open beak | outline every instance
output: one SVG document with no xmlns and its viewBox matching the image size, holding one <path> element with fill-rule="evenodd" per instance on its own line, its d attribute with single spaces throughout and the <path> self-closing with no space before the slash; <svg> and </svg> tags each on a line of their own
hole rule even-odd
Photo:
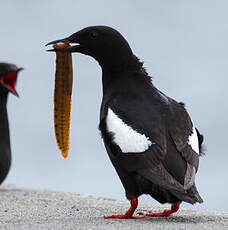
<svg viewBox="0 0 228 230">
<path fill-rule="evenodd" d="M 24 69 L 22 68 L 18 68 L 17 70 L 6 74 L 2 77 L 1 76 L 0 83 L 12 93 L 16 96 L 19 97 L 19 96 L 16 90 L 16 84 L 18 73 L 22 70 Z"/>
<path fill-rule="evenodd" d="M 63 48 L 58 48 L 53 46 L 53 49 L 46 50 L 49 52 L 57 52 L 61 51 L 68 52 L 80 52 L 82 46 L 79 42 L 78 44 L 76 37 L 75 39 L 75 34 L 72 35 L 66 38 L 52 41 L 46 44 L 46 46 L 50 45 L 54 45 L 60 43 L 69 43 L 70 45 L 70 46 Z"/>
</svg>

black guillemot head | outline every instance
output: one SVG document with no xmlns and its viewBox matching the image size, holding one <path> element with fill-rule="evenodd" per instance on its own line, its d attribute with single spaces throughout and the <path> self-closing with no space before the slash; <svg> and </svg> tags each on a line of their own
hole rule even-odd
<svg viewBox="0 0 228 230">
<path fill-rule="evenodd" d="M 18 68 L 16 65 L 7 63 L 0 63 L 0 94 L 8 94 L 8 92 L 10 92 L 17 96 L 18 96 L 18 94 L 16 90 L 16 84 L 18 73 L 24 68 Z"/>
<path fill-rule="evenodd" d="M 92 26 L 83 29 L 73 34 L 66 38 L 53 41 L 48 43 L 47 45 L 54 44 L 62 42 L 69 42 L 72 46 L 59 50 L 55 48 L 48 51 L 60 51 L 77 52 L 91 56 L 97 60 L 101 66 L 107 65 L 105 66 L 112 66 L 120 64 L 124 62 L 133 55 L 132 51 L 128 43 L 124 37 L 116 30 L 110 27 L 106 26 Z"/>
</svg>

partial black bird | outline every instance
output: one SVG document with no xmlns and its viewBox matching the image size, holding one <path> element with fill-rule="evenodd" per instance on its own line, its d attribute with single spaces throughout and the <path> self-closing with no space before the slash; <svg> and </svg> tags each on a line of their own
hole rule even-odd
<svg viewBox="0 0 228 230">
<path fill-rule="evenodd" d="M 153 85 L 151 78 L 143 67 L 143 65 L 133 53 L 128 43 L 122 35 L 116 30 L 106 26 L 92 26 L 81 30 L 64 39 L 56 40 L 47 44 L 48 45 L 63 42 L 69 42 L 72 46 L 62 49 L 53 49 L 48 51 L 60 51 L 77 52 L 91 56 L 98 61 L 102 69 L 103 97 L 100 113 L 100 123 L 99 127 L 110 159 L 117 172 L 126 192 L 126 197 L 131 201 L 131 206 L 125 214 L 107 216 L 104 218 L 143 218 L 146 216 L 170 216 L 179 209 L 179 204 L 183 201 L 193 204 L 197 202 L 202 203 L 203 201 L 198 192 L 195 185 L 195 175 L 198 169 L 203 137 L 195 127 L 183 103 L 179 103 L 161 92 Z M 143 194 L 148 194 L 161 203 L 172 203 L 171 209 L 167 209 L 162 212 L 151 212 L 144 214 L 133 215 L 138 203 L 138 197 Z"/>
<path fill-rule="evenodd" d="M 11 149 L 10 144 L 9 127 L 7 111 L 7 103 L 8 93 L 10 92 L 17 96 L 18 96 L 18 94 L 15 87 L 16 87 L 16 82 L 18 74 L 22 69 L 23 68 L 19 68 L 15 65 L 6 63 L 0 63 L 0 183 L 2 183 L 6 177 L 9 171 L 11 163 Z"/>
</svg>

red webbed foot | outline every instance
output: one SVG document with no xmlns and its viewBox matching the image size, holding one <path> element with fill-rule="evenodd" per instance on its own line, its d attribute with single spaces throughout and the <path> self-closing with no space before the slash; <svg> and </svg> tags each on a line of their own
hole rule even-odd
<svg viewBox="0 0 228 230">
<path fill-rule="evenodd" d="M 109 218 L 114 218 L 125 219 L 129 219 L 131 218 L 136 219 L 145 218 L 145 215 L 144 214 L 134 215 L 133 214 L 136 209 L 138 205 L 138 201 L 137 197 L 136 197 L 132 199 L 131 202 L 131 206 L 125 214 L 113 215 L 108 216 L 104 216 L 104 218 L 108 219 Z"/>
<path fill-rule="evenodd" d="M 164 211 L 160 212 L 150 212 L 146 214 L 146 216 L 157 217 L 166 217 L 171 216 L 171 215 L 179 210 L 180 203 L 176 203 L 172 205 L 171 208 L 172 209 L 165 209 Z"/>
<path fill-rule="evenodd" d="M 126 215 L 126 212 L 125 214 L 113 215 L 108 216 L 104 216 L 105 219 L 113 218 L 124 219 L 139 219 L 147 217 L 146 216 L 142 214 L 136 215 L 130 215 L 132 216 Z"/>
</svg>

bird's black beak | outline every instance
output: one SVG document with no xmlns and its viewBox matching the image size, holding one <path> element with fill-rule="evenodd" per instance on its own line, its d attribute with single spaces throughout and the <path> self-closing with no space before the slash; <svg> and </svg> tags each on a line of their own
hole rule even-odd
<svg viewBox="0 0 228 230">
<path fill-rule="evenodd" d="M 0 83 L 1 84 L 6 88 L 13 94 L 18 97 L 19 97 L 19 96 L 16 90 L 16 84 L 18 73 L 24 69 L 22 68 L 18 68 L 17 70 L 6 74 L 2 77 L 1 76 Z"/>
<path fill-rule="evenodd" d="M 54 45 L 60 43 L 69 43 L 70 45 L 70 46 L 63 48 L 58 48 L 53 46 L 53 49 L 46 50 L 49 52 L 57 52 L 61 51 L 68 52 L 80 52 L 81 50 L 82 45 L 78 42 L 76 37 L 75 34 L 72 35 L 66 38 L 52 41 L 46 44 L 46 46 L 50 45 Z"/>
</svg>

